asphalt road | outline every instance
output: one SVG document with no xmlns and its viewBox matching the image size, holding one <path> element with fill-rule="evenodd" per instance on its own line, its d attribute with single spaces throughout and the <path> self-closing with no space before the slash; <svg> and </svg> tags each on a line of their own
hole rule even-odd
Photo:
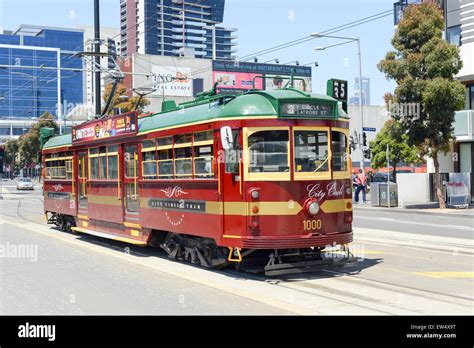
<svg viewBox="0 0 474 348">
<path fill-rule="evenodd" d="M 412 213 L 392 215 L 385 213 L 355 212 L 353 253 L 360 258 L 354 267 L 341 270 L 328 270 L 317 273 L 271 279 L 229 271 L 223 272 L 211 271 L 168 260 L 160 251 L 149 248 L 140 248 L 95 237 L 59 232 L 43 221 L 41 189 L 31 192 L 16 192 L 10 183 L 2 183 L 3 198 L 0 202 L 0 247 L 25 245 L 37 248 L 37 258 L 0 257 L 0 314 L 290 314 L 474 314 L 474 248 L 470 221 L 456 218 L 416 216 Z"/>
<path fill-rule="evenodd" d="M 414 212 L 390 212 L 374 210 L 360 209 L 356 207 L 354 213 L 353 226 L 356 227 L 394 231 L 400 232 L 439 236 L 447 236 L 457 238 L 474 239 L 474 214 L 472 217 L 448 216 L 433 214 L 428 215 L 424 214 L 418 214 Z"/>
</svg>

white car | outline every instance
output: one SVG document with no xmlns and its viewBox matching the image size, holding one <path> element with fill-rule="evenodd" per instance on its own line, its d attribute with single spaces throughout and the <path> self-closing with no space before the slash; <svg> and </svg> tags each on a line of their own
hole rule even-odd
<svg viewBox="0 0 474 348">
<path fill-rule="evenodd" d="M 29 178 L 19 178 L 17 182 L 17 190 L 34 190 L 34 185 L 31 179 Z"/>
</svg>

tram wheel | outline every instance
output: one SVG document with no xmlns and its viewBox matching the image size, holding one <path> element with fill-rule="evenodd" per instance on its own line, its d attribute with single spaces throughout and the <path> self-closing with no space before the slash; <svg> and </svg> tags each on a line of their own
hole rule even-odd
<svg viewBox="0 0 474 348">
<path fill-rule="evenodd" d="M 184 242 L 182 238 L 178 235 L 173 233 L 168 233 L 164 241 L 160 246 L 163 248 L 170 258 L 175 259 L 181 259 L 182 257 L 184 246 Z"/>
</svg>

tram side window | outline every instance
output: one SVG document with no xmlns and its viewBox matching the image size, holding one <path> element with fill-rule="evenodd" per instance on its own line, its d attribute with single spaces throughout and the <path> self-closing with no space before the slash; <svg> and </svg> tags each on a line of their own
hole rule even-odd
<svg viewBox="0 0 474 348">
<path fill-rule="evenodd" d="M 90 172 L 91 179 L 99 179 L 99 158 L 98 156 L 99 152 L 99 148 L 93 148 L 89 150 Z"/>
<path fill-rule="evenodd" d="M 249 171 L 252 173 L 259 173 L 289 172 L 289 166 L 288 153 L 289 134 L 287 130 L 270 130 L 266 131 L 259 131 L 252 134 L 248 137 L 249 157 L 250 155 Z"/>
<path fill-rule="evenodd" d="M 58 153 L 47 156 L 46 161 L 46 179 L 66 179 L 66 175 L 67 171 L 66 166 L 67 166 L 66 157 L 66 153 Z M 68 179 L 72 178 L 72 172 L 71 175 Z M 71 173 L 72 171 L 72 165 L 71 167 Z M 67 159 L 70 160 L 70 158 Z"/>
<path fill-rule="evenodd" d="M 107 178 L 110 180 L 116 180 L 118 177 L 118 147 L 117 145 L 107 146 Z"/>
<path fill-rule="evenodd" d="M 156 179 L 156 142 L 153 140 L 147 140 L 142 143 L 142 174 L 144 179 L 147 180 Z"/>
<path fill-rule="evenodd" d="M 103 179 L 101 180 L 107 179 L 107 158 L 106 147 L 104 146 L 99 148 L 99 179 Z"/>
<path fill-rule="evenodd" d="M 113 145 L 111 146 L 103 146 L 99 148 L 93 148 L 89 150 L 90 167 L 91 179 L 108 180 L 116 180 L 118 177 L 118 145 Z"/>
<path fill-rule="evenodd" d="M 169 179 L 173 177 L 173 167 L 172 150 L 170 149 L 164 149 L 162 150 L 158 150 L 158 177 L 161 179 Z"/>
<path fill-rule="evenodd" d="M 345 134 L 341 132 L 337 131 L 331 131 L 332 145 L 332 169 L 335 171 L 348 171 L 347 144 L 347 138 Z"/>
<path fill-rule="evenodd" d="M 68 160 L 66 160 L 65 165 L 66 165 L 65 170 L 66 168 L 66 177 L 68 180 L 72 180 L 72 159 Z"/>
<path fill-rule="evenodd" d="M 175 148 L 174 151 L 175 176 L 178 179 L 191 178 L 193 173 L 192 172 L 192 147 L 184 147 L 182 148 Z"/>
<path fill-rule="evenodd" d="M 295 131 L 294 136 L 294 146 L 295 168 L 295 172 L 299 173 L 318 172 L 324 172 L 329 170 L 328 158 L 329 160 L 328 131 L 308 130 L 310 131 L 303 130 L 305 131 Z"/>
<path fill-rule="evenodd" d="M 212 145 L 208 145 L 204 146 L 194 146 L 194 169 L 195 177 L 202 178 L 208 178 L 213 176 L 213 149 Z"/>
</svg>

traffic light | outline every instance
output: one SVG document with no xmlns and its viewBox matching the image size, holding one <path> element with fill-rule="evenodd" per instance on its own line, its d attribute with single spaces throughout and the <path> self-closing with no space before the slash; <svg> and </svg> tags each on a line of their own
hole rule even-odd
<svg viewBox="0 0 474 348">
<path fill-rule="evenodd" d="M 363 132 L 363 143 L 362 141 L 363 145 L 363 146 L 367 146 L 367 137 L 366 132 Z"/>
<path fill-rule="evenodd" d="M 369 159 L 371 159 L 371 153 L 369 149 L 367 149 L 363 151 L 364 155 L 364 158 Z"/>
<path fill-rule="evenodd" d="M 351 135 L 350 137 L 349 135 L 350 149 L 351 151 L 355 150 L 356 146 L 354 139 L 355 138 Z"/>
</svg>

